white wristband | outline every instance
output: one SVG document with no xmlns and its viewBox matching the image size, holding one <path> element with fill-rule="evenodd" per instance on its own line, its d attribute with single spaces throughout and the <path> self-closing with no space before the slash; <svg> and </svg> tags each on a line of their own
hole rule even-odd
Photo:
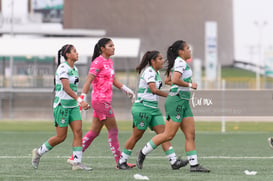
<svg viewBox="0 0 273 181">
<path fill-rule="evenodd" d="M 187 83 L 189 84 L 188 87 L 192 88 L 192 83 Z"/>
<path fill-rule="evenodd" d="M 78 97 L 77 100 L 78 104 L 79 104 L 84 100 L 82 98 Z"/>
<path fill-rule="evenodd" d="M 126 93 L 126 94 L 130 93 L 128 94 L 133 94 L 133 91 L 125 85 L 124 84 L 121 88 L 122 92 Z"/>
<path fill-rule="evenodd" d="M 87 94 L 83 93 L 82 92 L 80 97 L 85 101 L 86 101 Z"/>
</svg>

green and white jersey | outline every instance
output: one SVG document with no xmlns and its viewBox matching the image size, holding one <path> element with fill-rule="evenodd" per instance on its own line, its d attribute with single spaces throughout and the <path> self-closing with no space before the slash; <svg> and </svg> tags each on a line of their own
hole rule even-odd
<svg viewBox="0 0 273 181">
<path fill-rule="evenodd" d="M 179 72 L 183 75 L 179 78 L 185 82 L 191 83 L 192 73 L 192 71 L 188 64 L 187 64 L 185 60 L 184 61 L 181 57 L 177 57 L 175 60 L 174 66 L 171 71 L 173 76 L 173 72 Z M 190 88 L 188 87 L 179 86 L 174 84 L 172 84 L 169 95 L 171 96 L 180 95 L 180 98 L 189 100 L 191 95 L 190 92 Z"/>
<path fill-rule="evenodd" d="M 144 106 L 147 106 L 153 108 L 158 108 L 158 106 L 159 96 L 155 94 L 152 93 L 148 85 L 149 83 L 153 82 L 156 84 L 156 88 L 160 89 L 162 86 L 162 81 L 158 70 L 157 72 L 150 66 L 143 71 L 143 72 L 140 79 L 138 92 L 137 97 L 138 97 L 136 102 L 140 102 L 143 103 Z"/>
<path fill-rule="evenodd" d="M 65 108 L 72 108 L 78 106 L 77 101 L 67 94 L 64 89 L 62 84 L 61 79 L 68 79 L 69 81 L 70 87 L 77 95 L 77 88 L 79 81 L 78 69 L 77 69 L 75 65 L 74 66 L 73 68 L 70 67 L 67 62 L 65 62 L 61 64 L 57 67 L 55 78 L 56 83 L 55 90 L 55 97 L 53 106 L 54 108 L 58 106 L 60 104 Z"/>
</svg>

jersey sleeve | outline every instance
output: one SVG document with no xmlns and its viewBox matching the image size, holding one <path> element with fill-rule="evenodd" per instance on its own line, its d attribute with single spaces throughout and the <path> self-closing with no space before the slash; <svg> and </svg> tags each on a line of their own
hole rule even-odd
<svg viewBox="0 0 273 181">
<path fill-rule="evenodd" d="M 155 78 L 156 76 L 155 72 L 151 69 L 147 69 L 149 70 L 145 71 L 144 75 L 143 79 L 144 77 L 144 79 L 147 83 L 147 84 L 152 82 L 156 82 Z"/>
<path fill-rule="evenodd" d="M 90 66 L 89 73 L 94 75 L 97 76 L 97 75 L 100 71 L 102 66 L 100 62 L 102 62 L 97 59 L 95 59 L 91 64 Z"/>
<path fill-rule="evenodd" d="M 175 61 L 174 68 L 174 72 L 181 72 L 179 73 L 183 74 L 186 68 L 186 64 L 183 60 L 177 59 Z"/>
<path fill-rule="evenodd" d="M 69 78 L 68 71 L 68 69 L 64 66 L 66 65 L 60 65 L 60 66 L 57 71 L 57 75 L 58 74 L 60 79 L 68 79 Z"/>
</svg>

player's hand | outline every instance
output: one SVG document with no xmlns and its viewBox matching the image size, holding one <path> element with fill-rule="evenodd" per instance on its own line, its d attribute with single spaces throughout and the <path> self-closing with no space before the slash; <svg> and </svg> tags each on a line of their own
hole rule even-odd
<svg viewBox="0 0 273 181">
<path fill-rule="evenodd" d="M 194 89 L 197 89 L 197 83 L 192 83 L 192 87 L 190 88 Z"/>
<path fill-rule="evenodd" d="M 81 110 L 82 107 L 84 110 L 88 110 L 90 107 L 90 106 L 87 102 L 83 101 L 82 101 L 79 106 Z"/>
<path fill-rule="evenodd" d="M 123 85 L 121 88 L 122 92 L 123 92 L 130 98 L 132 103 L 135 101 L 135 95 L 133 91 L 129 88 L 127 86 Z"/>
<path fill-rule="evenodd" d="M 134 103 L 136 98 L 134 93 L 130 95 L 127 96 L 130 98 L 132 105 Z"/>
</svg>

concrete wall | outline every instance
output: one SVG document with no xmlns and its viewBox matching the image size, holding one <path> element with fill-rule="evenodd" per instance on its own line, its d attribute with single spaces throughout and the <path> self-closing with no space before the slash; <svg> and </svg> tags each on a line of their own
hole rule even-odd
<svg viewBox="0 0 273 181">
<path fill-rule="evenodd" d="M 204 27 L 206 21 L 216 21 L 218 24 L 218 43 L 219 47 L 218 51 L 219 61 L 224 65 L 231 65 L 233 61 L 233 7 L 232 0 L 144 0 L 76 0 L 66 0 L 64 6 L 64 28 L 102 29 L 106 29 L 108 37 L 132 37 L 141 38 L 141 51 L 145 51 L 155 49 L 160 50 L 165 56 L 167 47 L 176 40 L 181 39 L 185 40 L 193 46 L 194 58 L 199 58 L 204 60 Z"/>
</svg>

